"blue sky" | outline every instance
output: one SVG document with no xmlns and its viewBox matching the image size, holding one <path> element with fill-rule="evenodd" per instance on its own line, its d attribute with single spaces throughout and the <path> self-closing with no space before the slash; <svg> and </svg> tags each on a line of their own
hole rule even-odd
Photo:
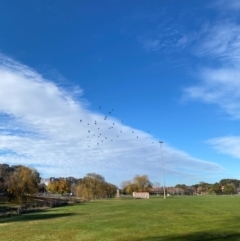
<svg viewBox="0 0 240 241">
<path fill-rule="evenodd" d="M 223 178 L 233 178 L 240 179 L 240 73 L 239 69 L 240 59 L 240 1 L 194 1 L 190 0 L 146 1 L 55 1 L 40 0 L 34 1 L 4 1 L 0 5 L 0 163 L 21 164 L 37 168 L 42 177 L 59 176 L 68 176 L 83 177 L 86 173 L 95 172 L 104 176 L 107 181 L 119 185 L 122 181 L 131 179 L 137 174 L 147 174 L 152 182 L 163 183 L 161 173 L 161 156 L 159 140 L 163 141 L 162 147 L 166 185 L 174 185 L 178 183 L 194 184 L 202 181 L 213 183 Z"/>
</svg>

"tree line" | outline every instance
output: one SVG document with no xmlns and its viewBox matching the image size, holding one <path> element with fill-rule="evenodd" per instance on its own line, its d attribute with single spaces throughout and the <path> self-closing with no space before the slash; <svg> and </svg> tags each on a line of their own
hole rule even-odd
<svg viewBox="0 0 240 241">
<path fill-rule="evenodd" d="M 71 192 L 77 194 L 75 195 L 79 197 L 85 199 L 92 199 L 108 197 L 113 197 L 116 195 L 117 187 L 113 184 L 106 182 L 103 176 L 93 173 L 88 173 L 85 177 L 77 179 L 73 177 L 63 178 L 57 178 L 51 181 L 46 185 L 40 182 L 41 180 L 39 172 L 35 169 L 31 168 L 21 165 L 16 165 L 10 166 L 7 164 L 0 164 L 0 194 L 5 196 L 9 202 L 24 202 L 26 198 L 30 195 L 37 195 L 39 192 L 44 193 L 44 192 L 56 194 L 66 194 Z"/>
<path fill-rule="evenodd" d="M 7 164 L 0 164 L 0 194 L 6 196 L 8 201 L 13 201 L 22 202 L 27 196 L 45 192 L 55 194 L 63 194 L 72 193 L 81 198 L 89 200 L 92 199 L 108 197 L 115 197 L 117 190 L 117 186 L 113 184 L 106 182 L 104 177 L 95 173 L 89 173 L 82 178 L 66 177 L 68 178 L 57 178 L 52 180 L 46 185 L 40 182 L 41 178 L 39 173 L 36 169 L 27 167 L 22 165 L 16 165 L 10 166 Z M 234 179 L 223 179 L 218 182 L 211 184 L 203 182 L 190 186 L 183 184 L 178 184 L 174 187 L 166 187 L 166 193 L 171 194 L 183 194 L 187 195 L 198 194 L 237 194 L 240 190 L 240 180 Z M 161 187 L 160 183 L 152 183 L 149 179 L 147 175 L 137 175 L 131 180 L 122 182 L 121 189 L 121 194 L 131 194 L 134 192 L 147 192 L 160 194 L 163 193 L 163 187 Z"/>
<path fill-rule="evenodd" d="M 200 182 L 199 184 L 193 185 L 195 187 L 198 194 L 218 194 L 216 195 L 225 194 L 235 194 L 239 193 L 240 189 L 240 180 L 234 179 L 221 179 L 220 181 L 213 184 L 206 183 L 204 182 Z"/>
<path fill-rule="evenodd" d="M 202 181 L 200 183 L 189 186 L 185 184 L 178 184 L 173 187 L 166 187 L 166 193 L 173 195 L 193 195 L 214 194 L 218 195 L 222 194 L 227 195 L 232 194 L 236 194 L 240 193 L 240 180 L 234 179 L 223 179 L 213 184 L 210 184 Z M 121 192 L 124 194 L 132 194 L 133 191 L 138 192 L 138 191 L 142 192 L 146 191 L 151 193 L 149 194 L 163 194 L 163 187 L 158 183 L 153 183 L 149 180 L 147 175 L 141 175 L 143 176 L 136 175 L 133 180 L 127 181 L 123 181 L 121 187 L 122 187 Z"/>
</svg>

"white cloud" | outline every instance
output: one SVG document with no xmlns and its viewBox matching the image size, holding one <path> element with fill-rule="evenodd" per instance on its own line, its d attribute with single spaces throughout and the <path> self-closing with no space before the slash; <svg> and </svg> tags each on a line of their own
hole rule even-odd
<svg viewBox="0 0 240 241">
<path fill-rule="evenodd" d="M 190 87 L 185 89 L 185 94 L 188 98 L 195 99 L 203 101 L 207 103 L 215 104 L 219 106 L 227 113 L 233 117 L 233 118 L 240 119 L 240 71 L 233 68 L 223 68 L 219 69 L 202 69 L 199 74 L 201 79 L 202 79 L 202 83 L 197 86 Z"/>
<path fill-rule="evenodd" d="M 124 180 L 131 178 L 136 174 L 147 174 L 156 180 L 160 175 L 160 146 L 153 136 L 125 125 L 120 121 L 111 116 L 104 120 L 104 114 L 89 111 L 81 101 L 76 99 L 75 93 L 68 93 L 54 83 L 44 78 L 33 70 L 2 55 L 0 59 L 0 148 L 0 163 L 29 165 L 38 169 L 44 177 L 51 176 L 71 176 L 80 177 L 89 172 L 96 172 L 105 176 L 106 180 L 117 184 Z M 181 172 L 185 175 L 219 171 L 224 170 L 218 164 L 194 158 L 183 152 L 164 144 L 163 153 L 166 172 Z"/>
<path fill-rule="evenodd" d="M 225 154 L 229 155 L 235 158 L 240 158 L 240 147 L 239 149 L 240 143 L 240 136 L 227 136 L 229 137 L 224 137 L 214 138 L 207 141 L 208 145 L 209 144 L 215 149 L 219 152 Z"/>
<path fill-rule="evenodd" d="M 201 42 L 196 49 L 197 56 L 201 57 L 206 56 L 210 57 L 227 65 L 231 65 L 236 63 L 239 64 L 240 60 L 240 29 L 238 23 L 230 22 L 226 20 L 223 20 L 213 25 L 209 25 L 202 31 L 202 35 Z"/>
<path fill-rule="evenodd" d="M 218 67 L 201 68 L 197 73 L 197 77 L 202 81 L 198 85 L 189 87 L 184 90 L 185 96 L 186 98 L 198 100 L 208 103 L 217 105 L 233 118 L 240 119 L 240 96 L 240 73 L 239 69 L 240 59 L 240 27 L 237 23 L 226 21 L 222 21 L 207 27 L 202 31 L 204 35 L 195 51 L 196 55 L 201 58 L 205 58 L 214 65 L 218 65 Z"/>
</svg>

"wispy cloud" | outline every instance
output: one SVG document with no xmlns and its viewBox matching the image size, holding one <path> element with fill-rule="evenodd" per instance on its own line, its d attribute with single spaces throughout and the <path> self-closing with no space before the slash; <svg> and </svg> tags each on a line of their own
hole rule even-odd
<svg viewBox="0 0 240 241">
<path fill-rule="evenodd" d="M 225 154 L 229 155 L 235 158 L 240 158 L 240 147 L 239 149 L 240 143 L 240 136 L 227 136 L 229 137 L 224 137 L 214 138 L 207 141 L 208 145 L 209 144 L 215 149 L 219 152 Z"/>
<path fill-rule="evenodd" d="M 152 52 L 173 53 L 179 52 L 182 50 L 192 43 L 197 37 L 198 39 L 198 34 L 194 32 L 192 33 L 188 33 L 182 29 L 177 29 L 180 27 L 176 25 L 177 26 L 173 26 L 167 27 L 162 25 L 160 29 L 157 28 L 156 33 L 154 33 L 144 36 L 139 37 L 138 40 L 141 45 L 142 45 L 143 49 L 147 51 L 148 52 Z"/>
<path fill-rule="evenodd" d="M 202 101 L 209 104 L 214 104 L 220 107 L 223 111 L 236 120 L 240 119 L 240 73 L 239 69 L 240 59 L 240 25 L 232 18 L 227 18 L 208 25 L 204 27 L 202 38 L 195 49 L 196 56 L 211 63 L 214 66 L 219 66 L 217 67 L 202 67 L 197 73 L 197 78 L 200 79 L 200 83 L 194 86 L 189 87 L 184 90 L 185 97 L 194 100 Z M 227 154 L 238 159 L 240 156 L 239 146 L 240 144 L 240 140 L 239 136 L 228 136 L 224 137 L 214 138 L 207 141 L 212 147 L 220 153 Z M 219 1 L 217 6 L 223 8 L 224 5 L 227 5 L 225 10 L 230 8 L 235 9 L 239 8 L 240 6 L 239 2 L 233 1 Z"/>
<path fill-rule="evenodd" d="M 240 107 L 238 103 L 240 103 L 240 73 L 239 69 L 240 59 L 240 25 L 235 22 L 223 20 L 211 25 L 205 26 L 204 35 L 195 49 L 195 54 L 203 60 L 207 60 L 213 67 L 202 67 L 197 73 L 197 77 L 201 82 L 197 85 L 189 87 L 184 90 L 185 97 L 191 99 L 202 101 L 206 103 L 219 105 L 218 106 L 233 118 L 240 119 Z"/>
<path fill-rule="evenodd" d="M 212 26 L 209 25 L 204 27 L 203 33 L 206 33 L 201 37 L 201 42 L 196 49 L 196 54 L 200 57 L 207 56 L 214 59 L 217 63 L 219 61 L 226 65 L 239 64 L 240 60 L 240 29 L 238 24 L 228 20 L 223 20 L 218 22 Z"/>
<path fill-rule="evenodd" d="M 82 176 L 89 172 L 96 172 L 105 176 L 107 180 L 117 183 L 130 178 L 136 174 L 147 174 L 155 180 L 159 179 L 160 161 L 160 149 L 159 144 L 155 138 L 149 134 L 125 125 L 111 114 L 105 121 L 103 113 L 90 111 L 81 99 L 76 97 L 75 93 L 69 93 L 51 81 L 43 78 L 39 73 L 1 54 L 0 63 L 0 112 L 1 116 L 0 133 L 0 163 L 29 165 L 37 168 L 43 176 Z M 203 172 L 216 172 L 223 170 L 221 166 L 215 163 L 197 159 L 190 156 L 185 152 L 172 148 L 164 143 L 163 153 L 166 171 L 170 173 L 180 171 L 185 175 Z M 83 93 L 78 87 L 78 93 Z"/>
<path fill-rule="evenodd" d="M 197 86 L 193 86 L 185 89 L 185 96 L 188 98 L 202 101 L 206 103 L 215 104 L 220 107 L 234 119 L 240 119 L 240 73 L 237 69 L 231 68 L 221 68 L 219 69 L 202 69 L 199 74 L 202 80 L 201 84 Z"/>
<path fill-rule="evenodd" d="M 222 11 L 235 10 L 239 10 L 240 8 L 240 2 L 237 0 L 230 0 L 232 1 L 226 0 L 218 0 L 211 4 L 214 8 L 218 8 Z"/>
</svg>

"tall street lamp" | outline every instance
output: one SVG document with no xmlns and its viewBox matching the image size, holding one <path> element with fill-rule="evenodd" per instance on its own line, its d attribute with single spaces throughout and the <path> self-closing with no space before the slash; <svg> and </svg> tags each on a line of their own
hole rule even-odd
<svg viewBox="0 0 240 241">
<path fill-rule="evenodd" d="M 163 163 L 162 147 L 162 145 L 163 141 L 159 141 L 160 145 L 161 153 L 161 158 L 162 172 L 163 187 L 164 195 L 164 199 L 166 199 L 165 186 L 164 170 Z"/>
</svg>

